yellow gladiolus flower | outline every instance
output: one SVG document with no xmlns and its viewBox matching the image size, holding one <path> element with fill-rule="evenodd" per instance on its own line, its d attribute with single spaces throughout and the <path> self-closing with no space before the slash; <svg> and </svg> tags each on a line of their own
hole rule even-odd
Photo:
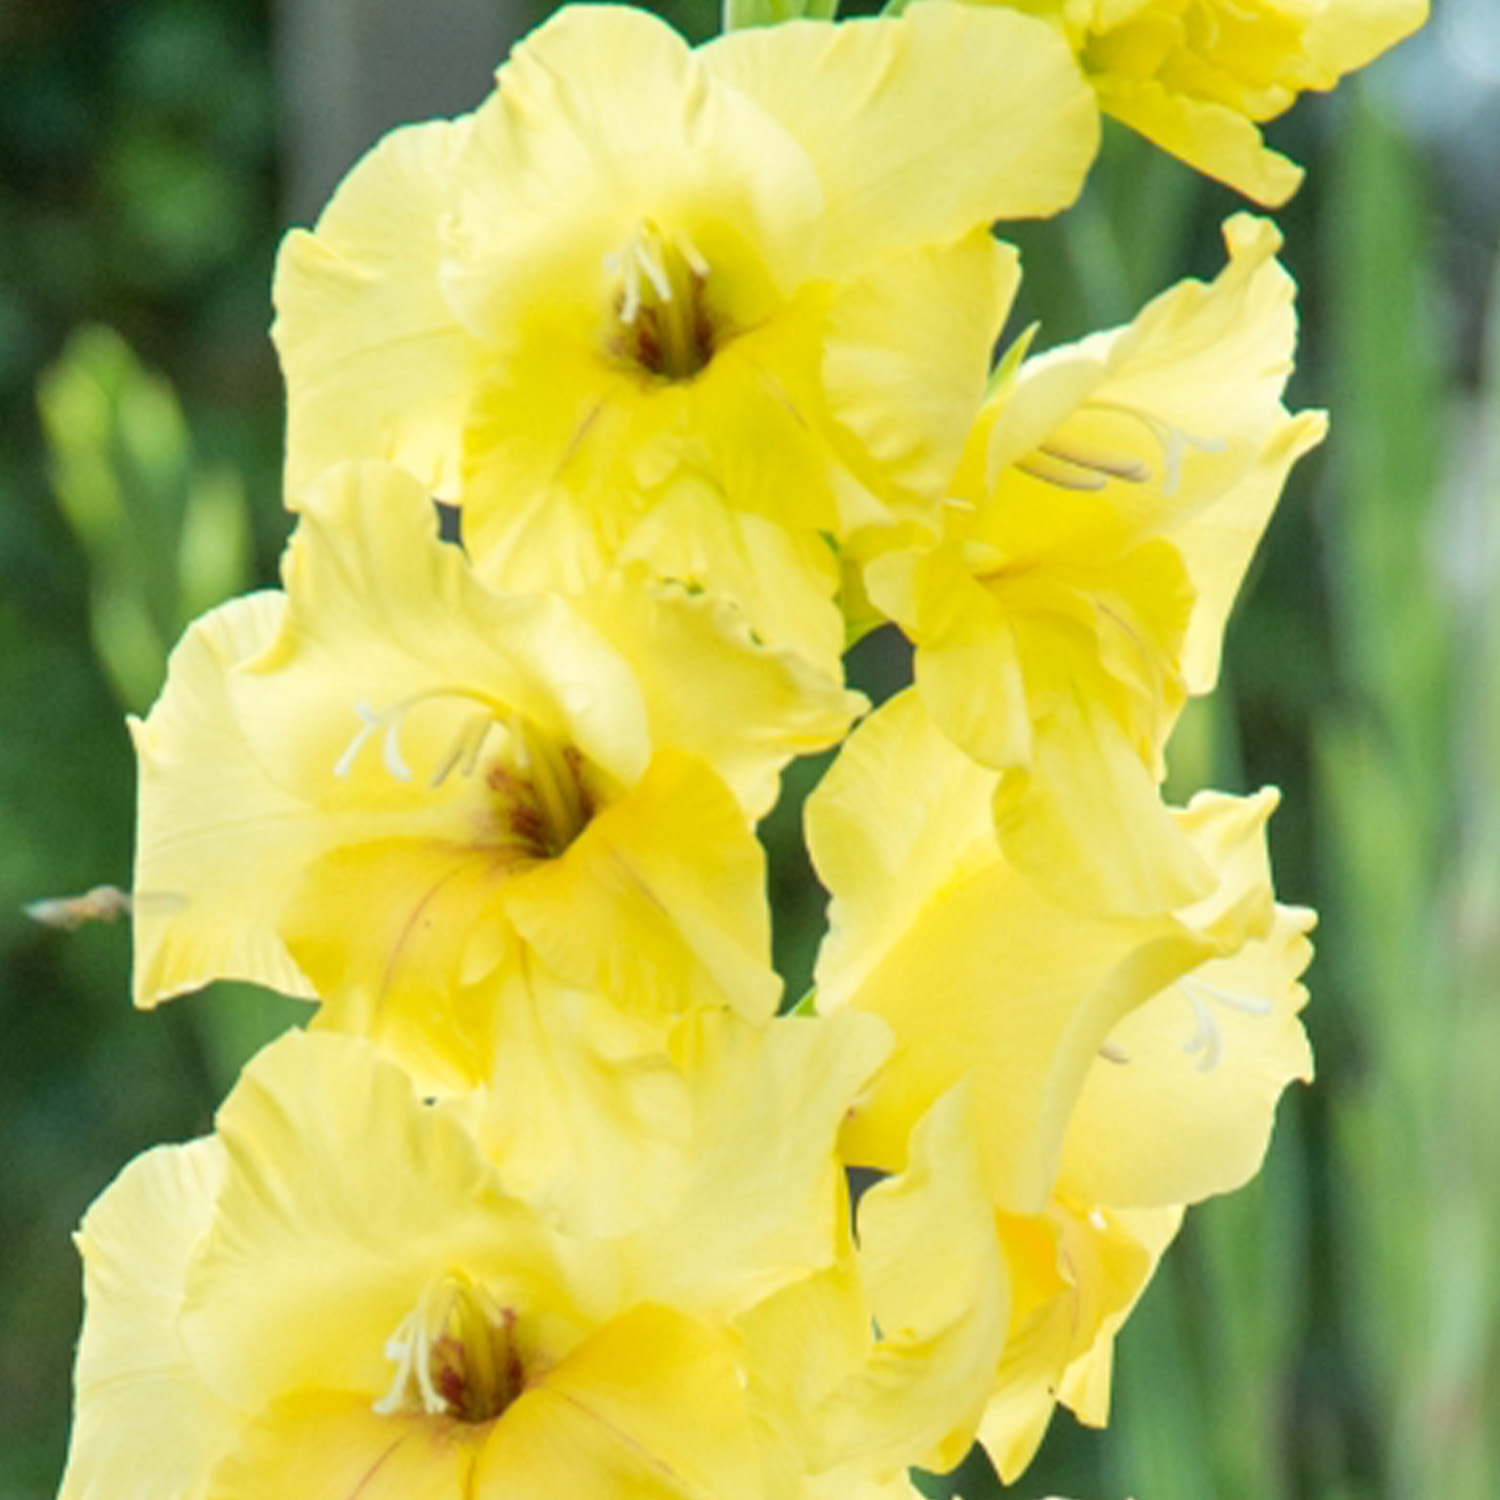
<svg viewBox="0 0 1500 1500">
<path fill-rule="evenodd" d="M 1051 1194 L 1072 1117 L 1100 1050 L 1125 1017 L 1207 961 L 1235 953 L 1273 921 L 1270 893 L 1225 864 L 1225 825 L 1234 819 L 1215 802 L 1176 814 L 1195 851 L 1217 875 L 1210 895 L 1196 907 L 1148 918 L 1107 917 L 1052 902 L 1005 859 L 988 812 L 998 776 L 965 756 L 931 723 L 915 693 L 904 692 L 854 731 L 807 805 L 808 842 L 817 870 L 831 894 L 830 929 L 816 965 L 818 1008 L 851 1006 L 879 1014 L 896 1033 L 896 1055 L 845 1130 L 845 1145 L 853 1162 L 889 1170 L 900 1163 L 911 1125 L 960 1078 L 975 1077 L 986 1165 L 994 1204 L 1010 1213 L 1039 1212 Z"/>
<path fill-rule="evenodd" d="M 1311 913 L 1274 903 L 1263 834 L 1276 794 L 1241 799 L 1205 793 L 1173 817 L 1216 881 L 1204 901 L 1155 919 L 1090 916 L 1051 902 L 1006 863 L 988 814 L 997 776 L 962 754 L 928 719 L 916 694 L 907 692 L 856 729 L 808 805 L 809 846 L 832 899 L 830 932 L 817 966 L 821 1010 L 868 1009 L 892 1026 L 896 1050 L 844 1128 L 844 1150 L 857 1163 L 888 1170 L 900 1166 L 907 1131 L 932 1099 L 966 1079 L 974 1086 L 981 1151 L 1013 1292 L 1011 1324 L 980 1435 L 1006 1478 L 1018 1475 L 1036 1449 L 1058 1395 L 1088 1422 L 1105 1420 L 1111 1342 L 1180 1221 L 1182 1206 L 1239 1186 L 1257 1170 L 1267 1147 L 1275 1104 L 1291 1079 L 1311 1076 L 1311 1057 L 1299 1020 Z"/>
<path fill-rule="evenodd" d="M 237 600 L 200 621 L 175 653 L 163 697 L 135 732 L 142 770 L 135 910 L 137 1003 L 150 1004 L 218 977 L 242 978 L 324 1001 L 323 1023 L 381 1037 L 438 1083 L 475 1083 L 489 1075 L 495 1019 L 485 976 L 538 966 L 564 981 L 599 988 L 637 1014 L 667 1014 L 686 1005 L 726 1003 L 763 1020 L 774 1010 L 779 984 L 769 967 L 763 860 L 750 820 L 774 793 L 778 767 L 809 741 L 836 739 L 859 701 L 833 688 L 814 694 L 792 659 L 760 648 L 698 599 L 606 587 L 588 602 L 599 629 L 558 598 L 499 596 L 476 582 L 461 551 L 438 541 L 432 507 L 417 482 L 386 465 L 346 466 L 310 492 L 285 564 L 286 592 Z M 706 679 L 687 693 L 678 672 L 692 670 Z"/>
<path fill-rule="evenodd" d="M 799 24 L 731 34 L 696 52 L 651 15 L 618 6 L 567 7 L 529 37 L 500 71 L 498 92 L 472 116 L 396 132 L 354 169 L 312 232 L 289 237 L 278 266 L 276 338 L 289 384 L 288 490 L 294 501 L 331 461 L 388 458 L 464 509 L 465 540 L 482 573 L 508 587 L 573 587 L 625 556 L 714 592 L 733 591 L 760 635 L 829 663 L 841 649 L 834 558 L 823 538 L 932 503 L 958 455 L 981 392 L 1013 261 L 987 235 L 993 219 L 1054 213 L 1073 197 L 1097 145 L 1095 106 L 1065 45 L 1038 22 L 935 3 L 904 19 Z"/>
<path fill-rule="evenodd" d="M 542 1500 L 567 1492 L 620 1500 L 832 1494 L 819 1478 L 846 1453 L 846 1431 L 874 1430 L 881 1405 L 948 1372 L 935 1296 L 923 1292 L 917 1262 L 963 1212 L 978 1167 L 950 1151 L 949 1109 L 923 1128 L 943 1139 L 914 1149 L 911 1172 L 867 1194 L 854 1252 L 833 1144 L 841 1115 L 884 1047 L 878 1023 L 787 1021 L 757 1032 L 727 1014 L 690 1022 L 680 1043 L 706 1071 L 662 1063 L 648 1075 L 577 1067 L 588 1046 L 576 1033 L 555 1040 L 578 1057 L 563 1072 L 593 1082 L 572 1104 L 611 1111 L 627 1182 L 573 1181 L 570 1194 L 613 1193 L 625 1215 L 590 1235 L 516 1193 L 504 1157 L 487 1155 L 475 1118 L 511 1109 L 503 1097 L 431 1105 L 402 1070 L 356 1039 L 293 1032 L 251 1063 L 206 1141 L 160 1149 L 134 1162 L 89 1213 L 80 1234 L 89 1303 L 77 1369 L 78 1413 L 61 1500 L 235 1500 L 456 1499 L 467 1494 Z M 865 1342 L 819 1424 L 794 1432 L 782 1409 L 785 1348 L 767 1327 L 741 1332 L 757 1310 L 808 1281 L 832 1276 L 858 1304 Z M 949 1254 L 973 1295 L 949 1336 L 971 1368 L 977 1343 L 997 1352 L 1003 1316 L 993 1237 L 967 1235 Z M 845 1360 L 844 1329 L 803 1330 L 803 1348 Z M 855 1472 L 872 1494 L 896 1477 L 885 1453 Z M 898 1466 L 924 1457 L 920 1424 L 908 1422 Z M 764 1111 L 766 1088 L 778 1087 L 776 1111 Z"/>
<path fill-rule="evenodd" d="M 1206 962 L 1125 1016 L 1101 1045 L 1071 1115 L 1051 1201 L 1042 1215 L 999 1221 L 1016 1301 L 1030 1306 L 1025 1318 L 1013 1317 L 996 1393 L 987 1410 L 981 1437 L 1004 1478 L 1018 1476 L 1041 1441 L 1055 1398 L 1091 1426 L 1108 1420 L 1112 1343 L 1180 1222 L 1183 1206 L 1240 1187 L 1257 1172 L 1265 1156 L 1277 1104 L 1289 1081 L 1312 1079 L 1312 1055 L 1298 1016 L 1308 997 L 1298 978 L 1310 959 L 1311 911 L 1272 904 L 1270 926 L 1232 954 Z M 1194 812 L 1216 828 L 1216 863 L 1231 884 L 1262 905 L 1272 898 L 1263 829 L 1277 801 L 1272 793 L 1246 799 L 1209 796 L 1194 800 Z"/>
<path fill-rule="evenodd" d="M 1068 38 L 1096 90 L 1102 110 L 1198 170 L 1273 208 L 1285 202 L 1299 187 L 1303 169 L 1264 145 L 1258 126 L 1284 113 L 1304 91 L 1332 89 L 1344 75 L 1363 67 L 1427 22 L 1429 0 L 974 0 L 1052 19 Z"/>
<path fill-rule="evenodd" d="M 1212 876 L 1159 799 L 1162 746 L 1187 696 L 1214 686 L 1224 625 L 1239 584 L 1292 464 L 1323 436 L 1321 414 L 1288 415 L 1280 401 L 1295 345 L 1294 285 L 1274 257 L 1280 238 L 1270 222 L 1240 216 L 1226 226 L 1230 263 L 1214 283 L 1184 282 L 1157 299 L 1129 326 L 1005 367 L 972 435 L 939 539 L 873 558 L 864 571 L 870 597 L 915 640 L 917 689 L 938 724 L 978 761 L 1001 772 L 994 809 L 1006 854 L 1055 899 L 1103 911 L 1144 916 L 1183 907 L 1208 892 Z"/>
</svg>

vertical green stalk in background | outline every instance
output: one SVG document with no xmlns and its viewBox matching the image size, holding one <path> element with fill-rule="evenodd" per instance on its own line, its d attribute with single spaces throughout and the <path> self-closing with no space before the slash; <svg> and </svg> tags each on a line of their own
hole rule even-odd
<svg viewBox="0 0 1500 1500">
<path fill-rule="evenodd" d="M 1443 461 L 1458 450 L 1460 408 L 1447 390 L 1425 201 L 1416 162 L 1360 93 L 1336 171 L 1325 259 L 1336 346 L 1336 474 L 1339 490 L 1326 535 L 1336 634 L 1349 695 L 1321 727 L 1318 743 L 1329 914 L 1324 988 L 1334 992 L 1349 1053 L 1332 1106 L 1327 1185 L 1336 1238 L 1327 1283 L 1340 1299 L 1370 1430 L 1382 1435 L 1383 1463 L 1360 1493 L 1484 1500 L 1500 1472 L 1500 1219 L 1494 1187 L 1500 1168 L 1500 985 L 1497 976 L 1496 872 L 1500 870 L 1500 748 L 1493 704 L 1500 679 L 1500 626 L 1493 600 L 1496 571 L 1495 473 Z M 1482 405 L 1491 428 L 1499 407 L 1494 346 Z M 1468 489 L 1469 511 L 1438 502 Z M 1464 590 L 1456 561 L 1467 561 L 1474 587 Z"/>
</svg>

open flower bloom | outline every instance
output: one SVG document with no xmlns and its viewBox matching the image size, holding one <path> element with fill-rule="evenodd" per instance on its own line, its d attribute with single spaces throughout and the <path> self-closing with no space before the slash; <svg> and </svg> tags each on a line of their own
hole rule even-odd
<svg viewBox="0 0 1500 1500">
<path fill-rule="evenodd" d="M 1311 913 L 1274 903 L 1263 835 L 1276 794 L 1239 798 L 1204 793 L 1175 817 L 1216 880 L 1208 898 L 1171 915 L 1145 919 L 1091 917 L 1051 902 L 1005 863 L 987 813 L 996 776 L 965 757 L 927 719 L 915 693 L 886 705 L 854 733 L 808 806 L 809 843 L 832 900 L 830 934 L 818 963 L 819 1008 L 872 1010 L 894 1030 L 895 1051 L 843 1131 L 851 1161 L 889 1170 L 900 1166 L 904 1135 L 930 1101 L 966 1078 L 973 1085 L 989 1188 L 1013 1289 L 1011 1326 L 981 1435 L 1006 1477 L 1017 1475 L 1034 1452 L 1058 1394 L 1088 1422 L 1105 1419 L 1111 1342 L 1173 1233 L 1184 1205 L 1239 1186 L 1259 1169 L 1277 1100 L 1291 1078 L 1310 1076 L 1311 1058 L 1299 1020 Z"/>
<path fill-rule="evenodd" d="M 914 1141 L 911 1171 L 866 1195 L 854 1245 L 834 1145 L 840 1115 L 883 1048 L 878 1026 L 789 1020 L 758 1031 L 725 1014 L 684 1023 L 706 1074 L 667 1067 L 654 1119 L 636 1118 L 621 1151 L 641 1189 L 634 1222 L 595 1237 L 567 1230 L 512 1189 L 504 1162 L 485 1153 L 471 1102 L 424 1103 L 403 1071 L 356 1038 L 292 1032 L 254 1060 L 220 1113 L 215 1137 L 140 1157 L 91 1210 L 80 1233 L 89 1303 L 77 1370 L 78 1411 L 62 1500 L 413 1500 L 551 1500 L 560 1493 L 619 1500 L 744 1500 L 832 1494 L 818 1479 L 851 1439 L 862 1444 L 899 1407 L 906 1439 L 886 1437 L 902 1466 L 926 1458 L 923 1389 L 949 1386 L 949 1365 L 973 1369 L 997 1351 L 1004 1313 L 993 1240 L 975 1214 L 977 1167 L 946 1105 Z M 789 1330 L 743 1324 L 801 1283 L 833 1278 L 861 1319 L 862 1358 L 851 1362 L 823 1422 L 796 1431 L 784 1412 Z M 810 1365 L 844 1362 L 847 1328 L 795 1329 Z M 870 1494 L 897 1493 L 885 1453 L 856 1472 Z M 938 1295 L 924 1285 L 933 1244 L 960 1285 Z M 764 1086 L 781 1085 L 769 1152 L 748 1149 L 765 1131 Z M 743 1087 L 716 1099 L 710 1087 L 730 1060 Z M 603 1093 L 642 1084 L 617 1072 L 598 1075 Z M 734 1139 L 741 1141 L 737 1173 L 720 1172 Z"/>
<path fill-rule="evenodd" d="M 473 116 L 398 131 L 355 167 L 312 232 L 289 237 L 278 266 L 276 339 L 289 385 L 288 489 L 294 503 L 326 464 L 349 458 L 388 458 L 464 509 L 465 540 L 482 573 L 508 587 L 572 587 L 624 555 L 713 592 L 732 590 L 763 638 L 800 647 L 825 665 L 842 647 L 833 556 L 824 539 L 938 500 L 979 400 L 1014 260 L 988 237 L 992 220 L 1054 213 L 1073 198 L 1097 146 L 1097 110 L 1069 51 L 1050 28 L 1029 18 L 936 3 L 902 19 L 795 24 L 735 33 L 695 52 L 650 14 L 615 6 L 567 7 L 532 34 L 499 72 L 499 89 Z"/>
<path fill-rule="evenodd" d="M 1226 616 L 1291 465 L 1322 437 L 1321 414 L 1287 415 L 1281 400 L 1295 341 L 1294 285 L 1274 257 L 1280 238 L 1271 223 L 1241 215 L 1225 225 L 1230 262 L 1214 283 L 1184 282 L 1153 301 L 1131 325 L 1002 368 L 955 479 L 941 539 L 876 556 L 864 570 L 870 597 L 915 640 L 917 688 L 934 719 L 969 755 L 1000 772 L 994 810 L 1006 855 L 1059 900 L 1103 911 L 1142 915 L 1172 911 L 1206 895 L 1213 877 L 1160 797 L 1162 747 L 1187 696 L 1213 688 Z"/>
<path fill-rule="evenodd" d="M 1268 929 L 1228 956 L 1209 960 L 1125 1016 L 1109 1034 L 1093 1062 L 1070 1119 L 1051 1200 L 1043 1215 L 1000 1220 L 1015 1301 L 1001 1374 L 980 1435 L 1003 1478 L 1018 1476 L 1039 1445 L 1056 1398 L 1090 1426 L 1108 1422 L 1113 1338 L 1152 1275 L 1182 1216 L 1182 1207 L 1240 1187 L 1258 1171 L 1265 1156 L 1277 1104 L 1289 1081 L 1312 1079 L 1312 1054 L 1298 1016 L 1308 997 L 1299 979 L 1310 958 L 1311 911 L 1274 904 Z M 1263 830 L 1277 798 L 1266 791 L 1253 798 L 1203 797 L 1193 807 L 1212 816 L 1218 828 L 1218 864 L 1232 885 L 1269 900 L 1271 883 Z"/>
<path fill-rule="evenodd" d="M 831 894 L 830 927 L 816 966 L 818 1009 L 848 1006 L 881 1015 L 897 1038 L 892 1059 L 845 1128 L 844 1143 L 852 1163 L 888 1170 L 899 1166 L 913 1122 L 960 1079 L 972 1076 L 991 1196 L 997 1207 L 1011 1213 L 1039 1212 L 1052 1193 L 1073 1115 L 1102 1047 L 1124 1018 L 1211 959 L 1233 955 L 1272 925 L 1270 890 L 1246 880 L 1224 851 L 1244 805 L 1232 798 L 1199 799 L 1175 817 L 1215 878 L 1210 896 L 1193 908 L 1149 918 L 1106 917 L 1055 903 L 1005 860 L 988 812 L 997 776 L 961 753 L 932 723 L 910 690 L 883 706 L 853 733 L 807 805 L 808 842 L 818 873 Z M 1193 1033 L 1191 1012 L 1182 1039 Z"/>
<path fill-rule="evenodd" d="M 482 981 L 499 972 L 538 967 L 650 1016 L 698 1004 L 726 1004 L 763 1021 L 774 1011 L 779 985 L 769 967 L 762 856 L 749 819 L 774 791 L 776 770 L 808 738 L 836 739 L 858 701 L 838 691 L 803 698 L 786 660 L 727 629 L 700 600 L 607 588 L 589 602 L 596 625 L 558 598 L 500 596 L 476 582 L 461 551 L 438 540 L 432 506 L 416 481 L 383 464 L 340 468 L 311 491 L 285 563 L 286 591 L 239 599 L 199 621 L 176 651 L 162 698 L 136 732 L 142 779 L 136 882 L 136 1001 L 148 1005 L 217 977 L 245 979 L 324 1001 L 323 1023 L 380 1037 L 436 1082 L 466 1084 L 486 1078 L 493 1054 L 493 1002 Z M 673 665 L 704 672 L 713 685 L 683 693 Z M 645 663 L 638 675 L 602 629 Z"/>
<path fill-rule="evenodd" d="M 1258 125 L 1284 113 L 1304 91 L 1332 89 L 1342 76 L 1365 66 L 1427 21 L 1429 0 L 976 0 L 1050 18 L 1065 32 L 1097 92 L 1101 109 L 1173 155 L 1268 207 L 1278 207 L 1295 192 L 1304 173 L 1293 162 L 1264 146 Z"/>
</svg>

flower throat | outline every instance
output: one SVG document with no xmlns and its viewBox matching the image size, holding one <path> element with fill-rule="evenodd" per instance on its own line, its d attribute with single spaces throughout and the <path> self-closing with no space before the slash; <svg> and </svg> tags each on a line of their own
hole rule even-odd
<svg viewBox="0 0 1500 1500">
<path fill-rule="evenodd" d="M 397 1367 L 389 1391 L 373 1405 L 379 1415 L 422 1414 L 447 1417 L 466 1423 L 482 1423 L 498 1418 L 523 1392 L 526 1375 L 515 1337 L 516 1314 L 511 1309 L 499 1307 L 485 1289 L 460 1272 L 449 1272 L 433 1280 L 387 1343 L 386 1355 Z"/>
<path fill-rule="evenodd" d="M 616 353 L 632 364 L 666 381 L 686 381 L 703 371 L 715 353 L 715 332 L 704 295 L 710 265 L 685 233 L 666 235 L 650 220 L 645 220 L 623 248 L 605 257 L 606 270 L 620 275 L 621 283 L 614 302 L 617 329 L 613 344 Z"/>
</svg>

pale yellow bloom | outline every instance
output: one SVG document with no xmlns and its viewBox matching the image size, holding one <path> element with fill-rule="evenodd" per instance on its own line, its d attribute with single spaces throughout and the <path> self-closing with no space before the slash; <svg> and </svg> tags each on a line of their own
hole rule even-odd
<svg viewBox="0 0 1500 1500">
<path fill-rule="evenodd" d="M 855 1163 L 888 1169 L 899 1163 L 912 1123 L 960 1078 L 973 1076 L 992 1201 L 1009 1213 L 1039 1212 L 1049 1199 L 1077 1104 L 1105 1041 L 1126 1016 L 1209 960 L 1231 955 L 1270 929 L 1273 907 L 1268 888 L 1249 880 L 1227 854 L 1248 815 L 1236 799 L 1201 799 L 1173 816 L 1214 877 L 1212 893 L 1198 906 L 1150 918 L 1106 917 L 1052 902 L 1005 859 L 988 812 L 998 776 L 965 757 L 930 721 L 915 694 L 908 691 L 881 708 L 853 733 L 807 806 L 808 843 L 818 872 L 831 893 L 830 926 L 816 968 L 819 1009 L 853 1006 L 880 1015 L 896 1033 L 897 1054 L 845 1128 L 845 1147 Z M 1194 1012 L 1186 1010 L 1181 1040 L 1192 1036 Z"/>
<path fill-rule="evenodd" d="M 1051 1201 L 1042 1215 L 999 1221 L 1017 1306 L 1029 1304 L 1026 1317 L 1013 1316 L 995 1397 L 987 1410 L 981 1437 L 1004 1478 L 1018 1476 L 1042 1439 L 1055 1396 L 1088 1425 L 1102 1426 L 1108 1420 L 1112 1339 L 1148 1282 L 1187 1205 L 1240 1187 L 1258 1171 L 1265 1156 L 1277 1103 L 1291 1079 L 1311 1080 L 1313 1058 L 1298 1015 L 1308 998 L 1299 978 L 1310 957 L 1311 911 L 1273 904 L 1264 830 L 1276 798 L 1264 793 L 1249 799 L 1206 797 L 1193 804 L 1216 830 L 1215 864 L 1248 904 L 1270 909 L 1269 926 L 1228 956 L 1206 962 L 1125 1016 L 1100 1046 L 1070 1119 Z"/>
<path fill-rule="evenodd" d="M 1097 91 L 1102 109 L 1187 163 L 1269 207 L 1279 206 L 1298 189 L 1302 168 L 1265 146 L 1257 126 L 1284 113 L 1304 91 L 1332 89 L 1342 76 L 1363 67 L 1427 22 L 1429 0 L 974 0 L 1052 19 L 1068 38 Z"/>
<path fill-rule="evenodd" d="M 144 1005 L 225 976 L 324 1000 L 323 1023 L 381 1037 L 438 1082 L 482 1081 L 492 1063 L 494 1017 L 489 975 L 541 968 L 645 1016 L 722 1003 L 764 1020 L 774 1008 L 779 985 L 769 967 L 763 860 L 750 820 L 774 796 L 777 770 L 795 751 L 836 738 L 859 700 L 828 687 L 813 690 L 795 660 L 760 647 L 705 600 L 614 582 L 587 601 L 593 621 L 558 598 L 499 596 L 475 581 L 461 552 L 438 541 L 432 508 L 417 482 L 385 465 L 338 469 L 310 493 L 285 565 L 287 592 L 240 599 L 200 621 L 174 655 L 164 696 L 136 732 L 142 779 L 136 878 L 136 997 Z"/>
<path fill-rule="evenodd" d="M 791 1020 L 757 1031 L 722 1013 L 686 1022 L 678 1041 L 691 1065 L 656 1060 L 651 1085 L 659 1111 L 619 1129 L 618 1162 L 632 1168 L 633 1206 L 614 1182 L 571 1183 L 563 1196 L 616 1191 L 620 1213 L 594 1233 L 517 1192 L 504 1155 L 487 1155 L 475 1119 L 516 1111 L 503 1096 L 435 1105 L 423 1101 L 404 1072 L 356 1039 L 291 1033 L 254 1060 L 220 1113 L 214 1138 L 140 1158 L 90 1211 L 80 1235 L 89 1301 L 77 1372 L 78 1414 L 61 1500 L 347 1500 L 457 1499 L 546 1500 L 570 1492 L 611 1500 L 761 1500 L 771 1494 L 820 1500 L 849 1449 L 880 1431 L 887 1450 L 853 1467 L 850 1493 L 894 1494 L 903 1467 L 928 1456 L 932 1410 L 920 1392 L 995 1357 L 1004 1320 L 1000 1276 L 954 1107 L 935 1113 L 914 1149 L 912 1170 L 866 1196 L 854 1251 L 833 1143 L 840 1117 L 884 1047 L 876 1022 Z M 807 1282 L 833 1278 L 863 1321 L 857 1358 L 841 1329 L 827 1329 L 828 1356 L 843 1369 L 821 1416 L 798 1428 L 785 1413 L 789 1350 L 774 1329 L 750 1321 Z M 570 1104 L 614 1116 L 644 1095 L 640 1075 L 606 1068 Z M 950 1227 L 962 1232 L 946 1263 L 963 1285 L 938 1298 L 924 1290 L 916 1263 Z M 553 1039 L 575 1081 L 590 1043 L 561 1031 Z M 817 1361 L 820 1331 L 801 1328 L 802 1347 Z M 904 1424 L 904 1437 L 886 1431 L 887 1402 Z M 768 1117 L 764 1089 L 779 1089 Z"/>
<path fill-rule="evenodd" d="M 1153 919 L 1091 916 L 1052 902 L 1005 861 L 989 812 L 997 776 L 963 755 L 927 718 L 914 692 L 891 701 L 854 732 L 808 805 L 809 846 L 833 904 L 817 971 L 820 1010 L 870 1010 L 892 1026 L 896 1049 L 842 1132 L 850 1161 L 887 1170 L 900 1166 L 911 1125 L 932 1100 L 966 1079 L 974 1089 L 979 1143 L 1013 1291 L 1011 1324 L 980 1435 L 1007 1479 L 1026 1467 L 1060 1398 L 1091 1423 L 1106 1419 L 1112 1339 L 1151 1275 L 1187 1204 L 1243 1184 L 1264 1158 L 1276 1102 L 1291 1079 L 1310 1077 L 1311 1057 L 1297 1015 L 1307 998 L 1298 978 L 1308 959 L 1309 913 L 1275 904 L 1263 833 L 1276 796 L 1202 796 L 1171 816 L 1215 879 L 1204 901 Z"/>
<path fill-rule="evenodd" d="M 622 556 L 738 601 L 759 633 L 830 665 L 841 646 L 834 559 L 825 539 L 935 502 L 977 407 L 1013 264 L 987 233 L 993 219 L 1054 213 L 1074 196 L 1096 146 L 1095 108 L 1068 50 L 1046 25 L 937 3 L 900 20 L 806 23 L 735 33 L 695 52 L 649 14 L 612 6 L 567 7 L 515 49 L 494 96 L 471 117 L 398 131 L 355 168 L 312 232 L 289 237 L 278 268 L 276 337 L 289 385 L 288 489 L 294 500 L 330 461 L 388 458 L 464 509 L 465 538 L 480 570 L 509 587 L 574 587 Z"/>
<path fill-rule="evenodd" d="M 1267 221 L 1240 216 L 1226 226 L 1230 263 L 1213 283 L 1184 282 L 1152 302 L 1132 324 L 1003 368 L 953 482 L 941 537 L 875 555 L 864 570 L 870 597 L 915 640 L 917 688 L 936 721 L 969 754 L 1000 773 L 994 809 L 1006 855 L 1058 900 L 1104 911 L 1147 916 L 1184 906 L 1209 890 L 1211 875 L 1161 802 L 1162 749 L 1186 697 L 1214 686 L 1224 626 L 1236 591 L 1293 462 L 1322 438 L 1320 414 L 1289 415 L 1280 401 L 1295 344 L 1294 284 L 1274 258 L 1280 236 Z"/>
</svg>

